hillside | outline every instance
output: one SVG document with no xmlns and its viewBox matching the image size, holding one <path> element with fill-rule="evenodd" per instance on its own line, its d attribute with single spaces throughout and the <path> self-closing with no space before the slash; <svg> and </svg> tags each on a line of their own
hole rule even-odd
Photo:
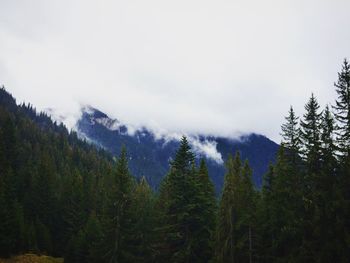
<svg viewBox="0 0 350 263">
<path fill-rule="evenodd" d="M 2 87 L 0 93 L 0 219 L 0 256 L 6 256 L 26 251 L 43 252 L 53 255 L 63 256 L 67 243 L 71 237 L 87 220 L 90 214 L 100 209 L 99 203 L 102 197 L 98 190 L 102 188 L 103 182 L 111 173 L 113 164 L 112 157 L 107 153 L 79 139 L 75 132 L 69 133 L 63 125 L 57 125 L 45 113 L 37 113 L 32 105 L 17 105 L 15 99 Z"/>
<path fill-rule="evenodd" d="M 95 144 L 109 151 L 114 155 L 119 155 L 122 145 L 126 145 L 130 158 L 129 163 L 132 174 L 139 178 L 145 176 L 150 184 L 156 189 L 169 168 L 169 162 L 179 146 L 179 137 L 168 135 L 156 136 L 155 133 L 145 127 L 131 130 L 128 125 L 120 122 L 119 120 L 111 118 L 104 113 L 92 107 L 86 107 L 82 109 L 82 116 L 77 123 L 77 131 L 80 136 Z M 261 187 L 263 175 L 267 172 L 268 164 L 274 163 L 278 145 L 264 136 L 252 133 L 234 139 L 230 138 L 199 135 L 188 135 L 189 142 L 199 158 L 205 158 L 211 178 L 215 185 L 218 193 L 222 188 L 225 169 L 224 164 L 229 154 L 233 154 L 238 151 L 241 153 L 242 159 L 247 159 L 253 170 L 253 181 L 257 187 Z"/>
</svg>

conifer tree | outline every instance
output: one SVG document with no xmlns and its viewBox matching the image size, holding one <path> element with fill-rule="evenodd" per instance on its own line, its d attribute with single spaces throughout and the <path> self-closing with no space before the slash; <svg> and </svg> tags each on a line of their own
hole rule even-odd
<svg viewBox="0 0 350 263">
<path fill-rule="evenodd" d="M 18 218 L 16 218 L 16 206 L 17 202 L 16 197 L 16 187 L 14 179 L 14 174 L 12 168 L 7 168 L 9 169 L 0 173 L 0 214 L 1 218 L 0 223 L 0 253 L 5 256 L 9 256 L 12 252 L 17 252 L 18 239 L 18 235 L 23 233 L 19 233 L 20 229 L 18 229 L 19 225 Z"/>
<path fill-rule="evenodd" d="M 181 141 L 180 147 L 176 153 L 175 158 L 171 165 L 170 171 L 163 182 L 160 195 L 161 201 L 162 217 L 160 231 L 161 240 L 160 249 L 161 256 L 157 261 L 162 262 L 167 260 L 171 262 L 207 262 L 209 258 L 203 259 L 202 252 L 199 246 L 202 236 L 198 234 L 203 232 L 204 225 L 204 219 L 201 214 L 201 193 L 199 187 L 199 180 L 197 172 L 194 165 L 194 156 L 185 136 Z"/>
<path fill-rule="evenodd" d="M 82 201 L 83 199 L 83 192 L 82 179 L 80 173 L 76 170 L 64 179 L 63 186 L 63 195 L 61 201 L 61 207 L 62 207 L 60 215 L 62 222 L 62 226 L 63 230 L 61 234 L 62 236 L 62 243 L 67 244 L 71 237 L 79 232 L 85 224 L 86 217 Z"/>
<path fill-rule="evenodd" d="M 337 148 L 334 136 L 335 134 L 335 121 L 333 116 L 330 110 L 328 105 L 327 105 L 323 113 L 321 125 L 321 139 L 322 145 L 321 143 L 322 162 L 323 172 L 325 168 L 329 173 L 334 174 L 334 172 L 336 168 L 337 163 L 336 156 Z"/>
<path fill-rule="evenodd" d="M 336 83 L 334 83 L 338 97 L 333 107 L 335 111 L 335 117 L 338 122 L 338 135 L 337 139 L 339 144 L 339 148 L 342 153 L 346 156 L 350 156 L 350 66 L 348 60 L 344 59 L 341 72 L 338 73 L 338 79 Z"/>
<path fill-rule="evenodd" d="M 339 190 L 336 186 L 337 173 L 338 173 L 336 154 L 337 149 L 334 138 L 335 122 L 331 112 L 327 104 L 323 113 L 321 127 L 321 154 L 322 168 L 320 172 L 315 175 L 313 194 L 313 200 L 315 208 L 312 225 L 313 229 L 313 240 L 312 249 L 314 252 L 314 259 L 318 262 L 322 262 L 339 261 L 336 257 L 336 249 L 339 245 L 337 239 L 335 223 L 337 221 L 336 210 L 336 201 L 338 197 Z M 328 242 L 328 240 L 333 240 L 333 242 Z"/>
<path fill-rule="evenodd" d="M 133 182 L 128 167 L 127 155 L 125 147 L 123 147 L 120 155 L 117 161 L 115 172 L 114 183 L 111 187 L 107 202 L 107 206 L 103 218 L 103 235 L 104 235 L 101 246 L 102 258 L 107 262 L 111 262 L 115 263 L 120 262 L 132 262 L 130 259 L 130 254 L 128 241 L 130 237 L 128 231 L 131 228 L 129 219 L 131 203 L 131 194 L 133 186 Z"/>
<path fill-rule="evenodd" d="M 303 145 L 303 152 L 306 163 L 307 169 L 307 173 L 310 174 L 317 173 L 320 168 L 320 152 L 321 146 L 320 135 L 321 117 L 321 113 L 318 112 L 320 107 L 313 93 L 305 106 L 306 113 L 305 113 L 301 122 L 301 137 Z"/>
<path fill-rule="evenodd" d="M 265 235 L 266 240 L 264 242 L 268 245 L 268 249 L 265 253 L 265 262 L 278 261 L 302 260 L 300 254 L 303 253 L 303 249 L 302 244 L 304 228 L 303 221 L 304 211 L 304 203 L 303 199 L 304 191 L 304 180 L 301 174 L 292 167 L 288 155 L 286 155 L 284 147 L 281 146 L 277 155 L 276 163 L 273 170 L 269 172 L 270 183 L 269 188 L 265 188 L 264 195 L 264 204 L 267 206 L 265 212 L 269 222 Z"/>
<path fill-rule="evenodd" d="M 281 126 L 282 131 L 281 135 L 283 139 L 282 143 L 285 148 L 288 149 L 288 153 L 290 154 L 290 157 L 292 165 L 297 165 L 299 161 L 299 156 L 301 149 L 300 133 L 299 122 L 299 117 L 297 117 L 294 111 L 292 106 L 291 106 L 287 117 L 285 117 L 286 123 Z"/>
<path fill-rule="evenodd" d="M 261 197 L 258 204 L 257 209 L 258 226 L 258 230 L 259 234 L 257 244 L 258 242 L 257 248 L 261 263 L 262 262 L 273 262 L 274 243 L 274 234 L 277 231 L 273 229 L 276 225 L 273 220 L 277 218 L 276 214 L 276 207 L 274 198 L 275 188 L 275 179 L 274 166 L 270 163 L 268 171 L 264 176 L 263 184 L 261 192 Z"/>
<path fill-rule="evenodd" d="M 218 215 L 216 235 L 215 252 L 215 259 L 217 263 L 231 262 L 231 263 L 235 262 L 236 254 L 236 248 L 235 246 L 237 237 L 236 236 L 235 229 L 237 222 L 237 202 L 235 198 L 237 191 L 237 187 L 239 183 L 240 179 L 240 174 L 242 166 L 239 152 L 237 152 L 234 159 L 229 154 L 226 164 L 226 172 L 223 191 L 220 203 Z"/>
<path fill-rule="evenodd" d="M 350 256 L 349 250 L 344 248 L 350 247 L 350 223 L 348 219 L 350 216 L 350 142 L 350 66 L 348 60 L 344 59 L 341 72 L 338 73 L 338 79 L 335 86 L 338 97 L 333 108 L 335 112 L 335 117 L 337 121 L 337 145 L 339 149 L 340 155 L 339 176 L 338 174 L 337 188 L 340 192 L 340 198 L 338 198 L 336 209 L 339 211 L 343 211 L 343 216 L 338 219 L 338 229 L 343 229 L 338 231 L 338 239 L 342 240 L 343 245 L 338 254 L 341 254 L 342 260 L 347 260 Z"/>
<path fill-rule="evenodd" d="M 85 234 L 86 252 L 85 250 L 86 258 L 87 262 L 92 263 L 97 263 L 101 262 L 101 259 L 99 253 L 99 244 L 101 243 L 102 235 L 102 230 L 101 225 L 99 220 L 94 213 L 91 213 L 84 230 Z"/>
<path fill-rule="evenodd" d="M 141 181 L 137 185 L 134 191 L 132 196 L 131 221 L 131 228 L 130 232 L 131 236 L 131 246 L 133 262 L 154 262 L 154 256 L 153 254 L 155 241 L 155 227 L 156 223 L 155 202 L 155 198 L 154 194 L 145 177 L 142 177 Z"/>
<path fill-rule="evenodd" d="M 198 240 L 198 253 L 202 259 L 201 262 L 206 262 L 212 258 L 213 254 L 213 244 L 215 231 L 217 202 L 216 200 L 214 186 L 209 176 L 207 167 L 204 159 L 201 159 L 200 162 L 197 174 L 198 174 L 197 179 L 198 181 L 199 207 L 201 226 L 198 234 L 197 232 Z"/>
<path fill-rule="evenodd" d="M 254 187 L 252 181 L 252 171 L 247 160 L 246 160 L 242 168 L 241 177 L 241 183 L 238 192 L 241 196 L 239 197 L 240 209 L 240 220 L 238 229 L 241 234 L 241 239 L 239 243 L 239 247 L 241 251 L 241 256 L 239 262 L 244 261 L 248 262 L 252 262 L 255 255 L 253 251 L 255 246 L 256 218 L 256 204 L 257 198 Z"/>
</svg>

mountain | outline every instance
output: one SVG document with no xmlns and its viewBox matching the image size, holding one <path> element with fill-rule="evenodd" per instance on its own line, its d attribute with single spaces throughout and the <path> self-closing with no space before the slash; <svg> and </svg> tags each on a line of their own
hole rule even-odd
<svg viewBox="0 0 350 263">
<path fill-rule="evenodd" d="M 169 168 L 169 163 L 179 145 L 179 140 L 182 136 L 170 135 L 166 135 L 160 136 L 145 127 L 137 129 L 116 119 L 112 119 L 106 114 L 92 107 L 88 106 L 82 108 L 82 114 L 76 125 L 77 132 L 83 138 L 109 151 L 114 155 L 118 155 L 123 144 L 128 150 L 130 170 L 134 176 L 139 177 L 145 176 L 148 181 L 154 188 L 158 187 L 161 180 L 165 175 Z M 235 139 L 222 137 L 198 135 L 187 135 L 188 139 L 199 158 L 205 158 L 207 163 L 209 172 L 218 192 L 222 187 L 225 170 L 224 163 L 229 154 L 235 154 L 236 150 L 240 152 L 243 159 L 248 159 L 249 163 L 253 170 L 253 179 L 256 186 L 261 188 L 263 176 L 267 169 L 270 162 L 274 162 L 277 150 L 279 146 L 268 138 L 262 135 L 252 133 Z"/>
</svg>

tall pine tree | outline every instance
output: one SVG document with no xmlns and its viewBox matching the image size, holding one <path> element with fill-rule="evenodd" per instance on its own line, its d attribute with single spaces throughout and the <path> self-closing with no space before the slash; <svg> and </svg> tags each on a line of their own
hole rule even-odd
<svg viewBox="0 0 350 263">
<path fill-rule="evenodd" d="M 125 147 L 123 147 L 115 168 L 114 177 L 114 181 L 109 190 L 102 222 L 103 236 L 101 247 L 101 258 L 107 262 L 111 262 L 115 263 L 120 262 L 132 262 L 130 254 L 130 233 L 127 231 L 131 228 L 130 223 L 130 218 L 133 186 L 134 184 L 128 168 L 127 154 Z"/>
</svg>

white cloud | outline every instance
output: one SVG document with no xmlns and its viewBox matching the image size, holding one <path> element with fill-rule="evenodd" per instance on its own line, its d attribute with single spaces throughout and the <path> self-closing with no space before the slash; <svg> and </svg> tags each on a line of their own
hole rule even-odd
<svg viewBox="0 0 350 263">
<path fill-rule="evenodd" d="M 189 137 L 190 144 L 192 145 L 194 152 L 201 154 L 213 160 L 219 164 L 223 164 L 223 161 L 221 153 L 218 152 L 216 147 L 217 145 L 218 144 L 214 141 L 209 141 L 207 140 L 203 141 L 197 140 L 199 139 Z"/>
<path fill-rule="evenodd" d="M 348 13 L 350 2 L 345 0 L 263 0 L 217 0 L 189 0 L 185 1 L 141 0 L 128 1 L 58 0 L 47 1 L 43 0 L 2 0 L 0 5 L 0 81 L 20 100 L 30 101 L 40 109 L 57 108 L 78 116 L 80 104 L 90 104 L 114 117 L 138 126 L 156 126 L 177 133 L 202 133 L 231 136 L 251 131 L 264 134 L 279 142 L 279 127 L 291 103 L 300 114 L 310 93 L 314 91 L 323 105 L 334 100 L 333 84 L 343 58 L 349 55 L 350 37 Z"/>
</svg>

